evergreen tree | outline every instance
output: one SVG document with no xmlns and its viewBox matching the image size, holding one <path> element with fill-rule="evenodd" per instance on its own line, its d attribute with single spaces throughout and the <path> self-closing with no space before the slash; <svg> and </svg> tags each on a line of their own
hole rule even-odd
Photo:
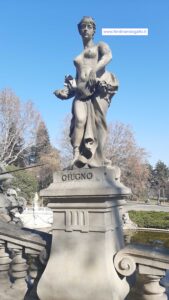
<svg viewBox="0 0 169 300">
<path fill-rule="evenodd" d="M 59 169 L 60 165 L 60 159 L 59 152 L 51 145 L 49 136 L 48 131 L 44 122 L 42 120 L 38 126 L 36 138 L 36 143 L 31 149 L 31 153 L 29 156 L 29 163 L 44 164 L 44 165 L 39 168 L 33 170 L 33 171 L 36 175 L 38 179 L 38 190 L 45 188 L 52 182 L 53 178 L 53 172 Z"/>
<path fill-rule="evenodd" d="M 166 166 L 164 162 L 160 161 L 158 161 L 155 167 L 154 172 L 154 179 L 156 183 L 158 195 L 159 199 L 161 196 L 163 197 L 167 196 L 166 195 L 167 186 L 169 177 L 169 170 L 167 166 Z"/>
<path fill-rule="evenodd" d="M 52 147 L 51 146 L 48 131 L 44 122 L 42 121 L 41 121 L 38 127 L 37 132 L 36 138 L 36 142 L 35 149 L 36 147 L 35 154 L 35 161 L 38 162 L 40 161 L 41 156 L 46 154 L 50 153 Z"/>
<path fill-rule="evenodd" d="M 166 166 L 164 162 L 160 161 L 158 161 L 155 167 L 154 174 L 155 174 L 155 178 L 156 178 L 160 187 L 164 187 L 165 189 L 166 183 L 168 181 L 169 175 L 169 170 L 167 166 Z"/>
</svg>

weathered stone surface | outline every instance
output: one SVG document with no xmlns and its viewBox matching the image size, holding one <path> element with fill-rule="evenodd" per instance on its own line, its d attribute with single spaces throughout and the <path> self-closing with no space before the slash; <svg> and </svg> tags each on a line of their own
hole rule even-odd
<svg viewBox="0 0 169 300">
<path fill-rule="evenodd" d="M 43 269 L 46 264 L 51 243 L 51 236 L 45 233 L 26 229 L 22 229 L 17 226 L 13 224 L 8 224 L 4 222 L 0 222 L 0 299 L 5 300 L 10 300 L 16 298 L 17 300 L 30 299 L 28 300 L 38 299 L 36 296 L 36 288 L 37 281 L 42 273 Z M 38 275 L 32 272 L 32 268 L 31 263 L 35 257 L 38 261 Z M 33 289 L 30 284 L 30 280 L 33 282 L 36 276 L 36 284 L 34 284 Z M 35 296 L 36 297 L 32 297 L 32 292 Z M 26 298 L 24 297 L 26 292 Z"/>
<path fill-rule="evenodd" d="M 129 245 L 124 248 L 117 253 L 114 258 L 114 264 L 116 269 L 121 275 L 125 276 L 129 276 L 135 272 L 137 264 L 136 284 L 133 288 L 127 298 L 127 300 L 143 300 L 141 299 L 150 300 L 167 300 L 168 298 L 166 292 L 166 287 L 161 286 L 160 282 L 161 278 L 165 276 L 166 270 L 169 269 L 169 255 L 167 249 L 162 248 L 158 248 L 144 245 L 140 245 L 134 244 L 136 245 Z"/>
<path fill-rule="evenodd" d="M 101 208 L 96 208 L 96 201 L 93 208 L 88 208 L 88 204 L 84 205 L 82 209 L 78 208 L 68 209 L 58 209 L 54 208 L 54 222 L 52 248 L 49 261 L 38 286 L 38 294 L 41 300 L 71 300 L 89 300 L 94 298 L 99 299 L 123 299 L 128 291 L 128 286 L 125 280 L 121 280 L 114 268 L 113 263 L 113 256 L 123 245 L 122 230 L 120 224 L 117 207 L 112 206 L 105 203 Z M 80 215 L 85 217 L 80 219 Z"/>
<path fill-rule="evenodd" d="M 54 215 L 54 220 L 52 232 L 53 236 L 51 254 L 46 268 L 38 285 L 38 294 L 41 300 L 115 300 L 123 300 L 128 293 L 129 287 L 125 279 L 120 278 L 113 264 L 113 256 L 124 246 L 123 239 L 121 216 L 119 209 L 124 203 L 124 198 L 132 192 L 120 182 L 120 171 L 118 167 L 113 167 L 110 161 L 105 158 L 104 148 L 107 134 L 106 115 L 112 97 L 118 89 L 118 83 L 114 75 L 104 69 L 113 57 L 108 45 L 102 42 L 95 45 L 93 41 L 96 26 L 94 20 L 90 17 L 83 17 L 78 26 L 79 32 L 82 38 L 84 49 L 74 61 L 77 73 L 76 80 L 70 76 L 66 77 L 64 90 L 55 90 L 54 94 L 61 99 L 67 99 L 74 96 L 70 133 L 71 143 L 73 147 L 73 159 L 67 170 L 55 173 L 53 183 L 46 189 L 40 192 L 44 200 L 53 211 Z M 91 168 L 81 168 L 87 166 Z"/>
<path fill-rule="evenodd" d="M 118 81 L 115 76 L 115 75 L 106 70 L 106 66 L 112 60 L 112 54 L 108 45 L 104 42 L 94 43 L 93 38 L 95 33 L 96 25 L 94 19 L 91 17 L 83 17 L 78 25 L 78 29 L 81 36 L 84 48 L 82 52 L 73 60 L 76 68 L 76 77 L 74 78 L 70 75 L 65 77 L 64 89 L 57 90 L 53 93 L 60 99 L 67 99 L 74 97 L 72 108 L 72 118 L 70 128 L 70 133 L 71 143 L 73 147 L 73 159 L 69 166 L 83 166 L 98 167 L 111 165 L 111 161 L 108 161 L 105 156 L 104 149 L 107 135 L 106 114 L 112 98 L 118 89 Z"/>
<path fill-rule="evenodd" d="M 45 247 L 46 243 L 39 235 L 25 229 L 25 230 L 18 227 L 17 225 L 13 224 L 8 224 L 4 222 L 0 221 L 0 239 L 7 242 L 9 247 L 10 247 L 10 243 L 15 245 L 20 245 L 26 247 L 30 249 L 36 250 L 39 252 Z"/>
<path fill-rule="evenodd" d="M 86 197 L 91 196 L 107 196 L 105 197 L 125 196 L 130 194 L 131 190 L 122 184 L 119 179 L 119 175 L 116 168 L 98 167 L 100 168 L 85 168 L 70 170 L 66 170 L 54 173 L 53 183 L 46 189 L 40 191 L 40 195 L 46 198 L 57 197 L 65 197 L 68 199 L 73 197 L 86 196 Z"/>
<path fill-rule="evenodd" d="M 140 274 L 145 274 L 160 275 L 168 269 L 169 269 L 169 257 L 168 250 L 164 248 L 158 248 L 147 245 L 131 244 L 132 245 L 128 245 L 120 251 L 118 253 L 115 257 L 114 261 L 115 265 L 119 272 L 119 273 L 123 274 L 123 268 L 121 268 L 121 264 L 123 260 L 123 259 L 130 258 L 136 263 L 134 264 L 138 264 L 142 267 L 139 267 L 140 269 Z M 152 268 L 151 272 L 149 271 L 149 267 L 151 267 Z M 146 273 L 142 271 L 141 270 L 146 270 Z M 129 266 L 128 264 L 128 272 L 129 270 L 130 264 Z M 153 273 L 153 267 L 155 271 L 155 273 Z"/>
<path fill-rule="evenodd" d="M 125 279 L 121 279 L 115 269 L 113 263 L 113 257 L 124 245 L 123 241 L 122 222 L 119 209 L 124 203 L 124 199 L 130 192 L 116 177 L 114 170 L 101 167 L 103 168 L 69 170 L 60 172 L 54 174 L 54 182 L 50 185 L 48 189 L 41 191 L 44 201 L 48 201 L 48 205 L 53 211 L 54 215 L 52 248 L 49 260 L 46 268 L 38 285 L 38 294 L 41 300 L 91 300 L 95 299 L 100 300 L 120 300 L 124 299 L 128 292 L 129 287 Z"/>
</svg>

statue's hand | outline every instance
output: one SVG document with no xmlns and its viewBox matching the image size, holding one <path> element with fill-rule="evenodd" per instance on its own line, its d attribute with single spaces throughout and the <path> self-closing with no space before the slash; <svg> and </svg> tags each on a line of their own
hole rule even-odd
<svg viewBox="0 0 169 300">
<path fill-rule="evenodd" d="M 69 92 L 70 91 L 66 88 L 60 90 L 56 90 L 53 92 L 56 97 L 63 100 L 68 98 Z"/>
</svg>

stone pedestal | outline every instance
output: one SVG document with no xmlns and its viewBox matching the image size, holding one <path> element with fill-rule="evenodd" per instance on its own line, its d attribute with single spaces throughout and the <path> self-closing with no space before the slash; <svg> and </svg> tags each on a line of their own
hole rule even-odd
<svg viewBox="0 0 169 300">
<path fill-rule="evenodd" d="M 118 181 L 115 170 L 104 168 L 86 169 L 79 169 L 71 171 L 63 171 L 54 174 L 54 182 L 50 185 L 48 189 L 41 191 L 41 195 L 53 211 L 54 215 L 54 220 L 52 232 L 53 236 L 52 245 L 50 256 L 47 266 L 39 282 L 38 289 L 38 295 L 41 300 L 91 300 L 95 299 L 100 300 L 120 300 L 124 299 L 129 290 L 126 280 L 118 275 L 113 264 L 113 257 L 123 246 L 123 241 L 122 224 L 119 212 L 119 208 L 125 203 L 124 199 L 131 191 Z"/>
</svg>

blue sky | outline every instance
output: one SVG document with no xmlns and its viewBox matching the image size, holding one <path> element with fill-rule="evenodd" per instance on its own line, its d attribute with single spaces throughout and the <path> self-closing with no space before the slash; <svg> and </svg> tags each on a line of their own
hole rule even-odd
<svg viewBox="0 0 169 300">
<path fill-rule="evenodd" d="M 77 28 L 77 24 L 84 15 L 91 15 L 95 19 L 97 27 L 95 38 L 95 42 L 102 40 L 109 44 L 113 54 L 113 59 L 107 68 L 117 76 L 120 82 L 119 93 L 114 97 L 108 113 L 108 121 L 118 121 L 131 125 L 135 133 L 137 143 L 151 154 L 150 161 L 154 165 L 159 159 L 169 165 L 169 37 L 169 0 L 121 0 L 117 1 L 111 0 L 62 1 L 52 0 L 0 0 L 0 90 L 8 86 L 24 101 L 31 99 L 41 114 L 46 123 L 52 141 L 55 143 L 60 134 L 63 119 L 71 110 L 72 100 L 60 101 L 52 94 L 53 90 L 61 88 L 66 74 L 76 75 L 72 59 L 82 50 L 82 43 Z M 106 27 L 131 28 L 147 27 L 149 31 L 149 36 L 101 36 L 101 29 Z"/>
</svg>

